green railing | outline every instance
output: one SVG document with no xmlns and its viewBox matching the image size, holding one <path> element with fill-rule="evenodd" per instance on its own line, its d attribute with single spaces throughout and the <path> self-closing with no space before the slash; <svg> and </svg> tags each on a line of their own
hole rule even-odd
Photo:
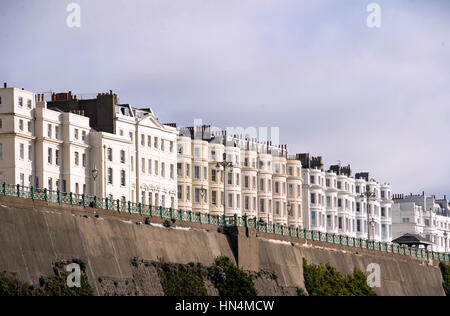
<svg viewBox="0 0 450 316">
<path fill-rule="evenodd" d="M 362 239 L 316 231 L 309 231 L 290 226 L 263 223 L 255 217 L 251 218 L 246 215 L 240 217 L 236 215 L 234 216 L 216 215 L 197 213 L 191 211 L 173 209 L 116 200 L 105 199 L 81 194 L 69 193 L 65 193 L 58 191 L 52 191 L 45 189 L 36 189 L 32 187 L 27 187 L 2 183 L 0 189 L 0 195 L 46 201 L 50 203 L 56 203 L 62 205 L 71 205 L 104 209 L 123 213 L 138 214 L 147 216 L 191 222 L 209 224 L 226 227 L 238 226 L 255 228 L 257 231 L 262 232 L 305 239 L 343 245 L 347 246 L 403 255 L 420 258 L 444 261 L 450 261 L 450 254 L 439 253 L 420 248 L 411 248 L 394 244 L 370 241 Z"/>
</svg>

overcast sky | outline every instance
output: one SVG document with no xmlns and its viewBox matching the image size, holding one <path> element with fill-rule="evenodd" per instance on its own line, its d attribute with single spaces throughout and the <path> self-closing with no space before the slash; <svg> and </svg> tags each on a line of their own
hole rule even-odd
<svg viewBox="0 0 450 316">
<path fill-rule="evenodd" d="M 62 92 L 72 90 L 75 94 L 105 92 L 111 89 L 118 93 L 121 101 L 137 107 L 151 106 L 162 122 L 175 122 L 181 125 L 192 125 L 194 120 L 200 118 L 206 123 L 221 127 L 280 127 L 280 142 L 288 145 L 290 153 L 305 152 L 323 156 L 327 167 L 338 162 L 352 165 L 355 172 L 368 170 L 380 182 L 391 182 L 394 193 L 450 194 L 450 1 L 375 1 L 382 7 L 381 28 L 368 28 L 366 6 L 372 1 L 350 0 L 225 0 L 75 0 L 81 7 L 81 28 L 70 28 L 66 26 L 68 0 L 0 0 L 0 81 L 7 81 L 9 85 L 37 92 Z"/>
</svg>

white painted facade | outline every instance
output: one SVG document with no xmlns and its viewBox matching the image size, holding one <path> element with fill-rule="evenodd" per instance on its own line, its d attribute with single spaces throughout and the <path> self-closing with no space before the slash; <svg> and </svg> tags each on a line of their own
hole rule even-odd
<svg viewBox="0 0 450 316">
<path fill-rule="evenodd" d="M 393 203 L 392 198 L 392 190 L 390 184 L 381 184 L 372 179 L 368 180 L 361 178 L 356 178 L 356 191 L 355 189 L 356 199 L 356 236 L 359 238 L 368 238 L 368 233 L 367 231 L 370 227 L 370 239 L 373 239 L 377 241 L 388 242 L 392 242 L 392 207 Z M 375 195 L 369 199 L 371 200 L 367 204 L 367 198 L 360 195 L 368 189 Z M 369 206 L 369 216 L 367 216 L 367 206 Z M 369 219 L 369 226 L 368 228 L 367 222 Z"/>
<path fill-rule="evenodd" d="M 128 112 L 122 112 L 123 106 L 117 106 L 115 120 L 117 135 L 98 131 L 90 127 L 90 119 L 84 116 L 48 109 L 43 96 L 26 91 L 13 88 L 2 88 L 0 92 L 0 182 L 51 190 L 77 194 L 96 195 L 100 197 L 164 207 L 177 207 L 176 191 L 177 187 L 176 163 L 177 129 L 161 124 L 150 110 L 138 110 L 127 106 Z M 99 172 L 94 182 L 93 173 L 94 168 Z"/>
<path fill-rule="evenodd" d="M 287 159 L 287 148 L 260 143 L 255 140 L 251 140 L 211 133 L 204 127 L 197 128 L 181 128 L 178 140 L 178 201 L 180 208 L 213 215 L 221 215 L 232 216 L 236 214 L 240 216 L 246 215 L 264 222 L 296 227 L 303 227 L 302 212 L 302 191 L 301 162 Z M 233 164 L 232 168 L 227 167 L 224 174 L 224 167 L 216 165 L 223 161 L 224 153 L 227 161 Z"/>
<path fill-rule="evenodd" d="M 7 183 L 46 189 L 54 191 L 58 190 L 80 194 L 89 193 L 88 187 L 90 174 L 89 164 L 90 148 L 88 137 L 90 130 L 88 118 L 68 113 L 63 113 L 47 109 L 45 102 L 37 99 L 34 93 L 13 88 L 2 88 L 0 92 L 1 101 L 0 108 L 0 145 L 1 149 L 0 160 L 0 180 Z"/>
<path fill-rule="evenodd" d="M 339 166 L 332 166 L 329 171 L 323 171 L 322 157 L 314 157 L 310 159 L 308 154 L 302 154 L 303 158 L 303 217 L 306 229 L 326 233 L 331 233 L 355 238 L 368 239 L 381 242 L 391 242 L 392 236 L 391 207 L 392 207 L 391 188 L 389 184 L 381 185 L 374 180 L 369 180 L 359 177 L 352 177 L 350 166 L 343 168 Z M 374 195 L 369 202 L 369 218 L 367 214 L 367 198 L 361 195 L 368 187 Z M 370 237 L 367 233 L 370 228 Z"/>
<path fill-rule="evenodd" d="M 449 252 L 450 238 L 449 239 L 450 227 L 450 204 L 446 197 L 441 200 L 437 200 L 435 196 L 428 197 L 424 194 L 420 195 L 412 195 L 406 196 L 397 194 L 394 198 L 395 203 L 392 208 L 393 236 L 394 239 L 402 236 L 407 233 L 418 234 L 433 243 L 432 250 L 438 252 Z"/>
<path fill-rule="evenodd" d="M 127 105 L 115 104 L 114 125 L 115 134 L 107 133 L 90 127 L 90 119 L 84 116 L 48 109 L 42 96 L 14 88 L 0 89 L 0 180 L 8 183 L 89 195 L 156 206 L 170 207 L 215 215 L 246 215 L 264 222 L 366 239 L 370 225 L 370 240 L 390 242 L 401 229 L 392 226 L 392 201 L 391 186 L 360 175 L 352 176 L 350 167 L 331 166 L 329 171 L 324 171 L 321 159 L 305 157 L 301 155 L 289 156 L 285 146 L 276 146 L 222 133 L 212 133 L 204 128 L 180 128 L 161 124 L 151 110 L 139 110 Z M 448 221 L 434 218 L 443 212 L 438 206 L 449 202 L 426 200 L 415 201 L 414 212 L 421 206 L 425 209 L 432 208 L 431 221 L 436 226 L 419 224 L 407 230 L 430 236 L 442 248 L 445 229 L 449 228 Z M 223 154 L 233 167 L 225 170 L 216 164 L 223 162 Z M 375 195 L 369 201 L 362 195 L 367 188 Z M 97 178 L 93 178 L 92 169 L 98 170 Z"/>
<path fill-rule="evenodd" d="M 177 132 L 176 128 L 161 124 L 151 110 L 146 111 L 133 108 L 128 105 L 116 105 L 115 121 L 116 137 L 128 139 L 129 143 L 128 149 L 124 147 L 126 159 L 124 164 L 120 149 L 106 146 L 116 153 L 118 162 L 123 165 L 119 173 L 125 172 L 127 185 L 123 186 L 123 174 L 119 175 L 120 180 L 118 185 L 129 190 L 130 201 L 150 205 L 177 208 L 177 175 L 176 171 L 177 159 Z M 125 166 L 130 167 L 125 170 Z"/>
</svg>

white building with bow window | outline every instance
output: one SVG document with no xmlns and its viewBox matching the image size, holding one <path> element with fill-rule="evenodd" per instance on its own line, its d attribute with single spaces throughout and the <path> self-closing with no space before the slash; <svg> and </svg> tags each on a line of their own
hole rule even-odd
<svg viewBox="0 0 450 316">
<path fill-rule="evenodd" d="M 44 95 L 33 93 L 22 89 L 8 88 L 6 84 L 0 91 L 0 182 L 66 193 L 93 195 L 98 197 L 157 206 L 177 208 L 177 176 L 176 172 L 177 156 L 177 128 L 160 123 L 151 109 L 138 109 L 126 104 L 119 104 L 117 96 L 111 92 L 91 98 L 79 98 L 71 93 L 52 94 L 51 101 L 46 102 Z"/>
</svg>

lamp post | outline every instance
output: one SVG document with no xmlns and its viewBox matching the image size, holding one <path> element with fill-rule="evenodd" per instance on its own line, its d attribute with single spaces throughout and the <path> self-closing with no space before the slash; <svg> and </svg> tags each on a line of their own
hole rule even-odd
<svg viewBox="0 0 450 316">
<path fill-rule="evenodd" d="M 429 210 L 430 214 L 429 224 L 430 230 L 430 241 L 431 241 L 433 245 L 432 246 L 432 251 L 434 247 L 433 235 L 432 230 L 433 226 L 432 221 L 432 210 L 434 209 L 430 208 Z"/>
<path fill-rule="evenodd" d="M 94 199 L 97 199 L 95 198 L 96 194 L 96 180 L 98 176 L 98 170 L 96 166 L 94 164 L 94 167 L 91 172 L 94 183 L 94 189 L 93 191 Z M 96 202 L 93 203 L 96 204 Z M 96 207 L 96 205 L 93 206 Z"/>
<path fill-rule="evenodd" d="M 226 171 L 227 167 L 231 169 L 231 171 L 233 170 L 233 166 L 232 162 L 228 162 L 226 153 L 225 151 L 223 155 L 223 159 L 221 162 L 217 162 L 216 166 L 219 170 L 221 166 L 223 169 L 223 178 L 224 190 L 223 197 L 224 211 L 224 215 L 226 215 Z"/>
<path fill-rule="evenodd" d="M 294 216 L 293 211 L 293 203 L 289 202 L 288 201 L 287 207 L 288 205 L 288 219 L 289 217 L 289 216 L 294 217 L 293 214 Z"/>
<path fill-rule="evenodd" d="M 370 186 L 368 184 L 366 187 L 366 191 L 363 193 L 362 193 L 360 197 L 363 199 L 366 198 L 367 200 L 367 204 L 366 208 L 367 214 L 367 225 L 368 241 L 370 241 L 370 227 L 371 225 L 370 220 L 370 216 L 369 211 L 370 207 L 369 203 L 371 198 L 375 197 L 375 192 L 371 192 L 370 190 Z"/>
<path fill-rule="evenodd" d="M 203 204 L 205 195 L 207 190 L 205 189 L 203 185 L 202 185 L 200 190 L 201 202 L 201 212 L 203 215 Z"/>
<path fill-rule="evenodd" d="M 98 176 L 98 170 L 96 166 L 94 164 L 94 167 L 92 171 L 91 170 L 92 177 L 94 181 L 94 187 L 93 194 L 95 197 L 96 193 L 96 180 Z"/>
<path fill-rule="evenodd" d="M 375 241 L 375 226 L 376 222 L 374 218 L 373 217 L 370 221 L 370 226 L 372 230 L 372 233 L 373 241 Z"/>
<path fill-rule="evenodd" d="M 448 238 L 447 240 L 448 235 L 447 231 L 444 231 L 443 237 L 444 235 L 445 249 L 445 253 L 447 253 L 448 245 L 447 247 L 448 243 Z"/>
</svg>

